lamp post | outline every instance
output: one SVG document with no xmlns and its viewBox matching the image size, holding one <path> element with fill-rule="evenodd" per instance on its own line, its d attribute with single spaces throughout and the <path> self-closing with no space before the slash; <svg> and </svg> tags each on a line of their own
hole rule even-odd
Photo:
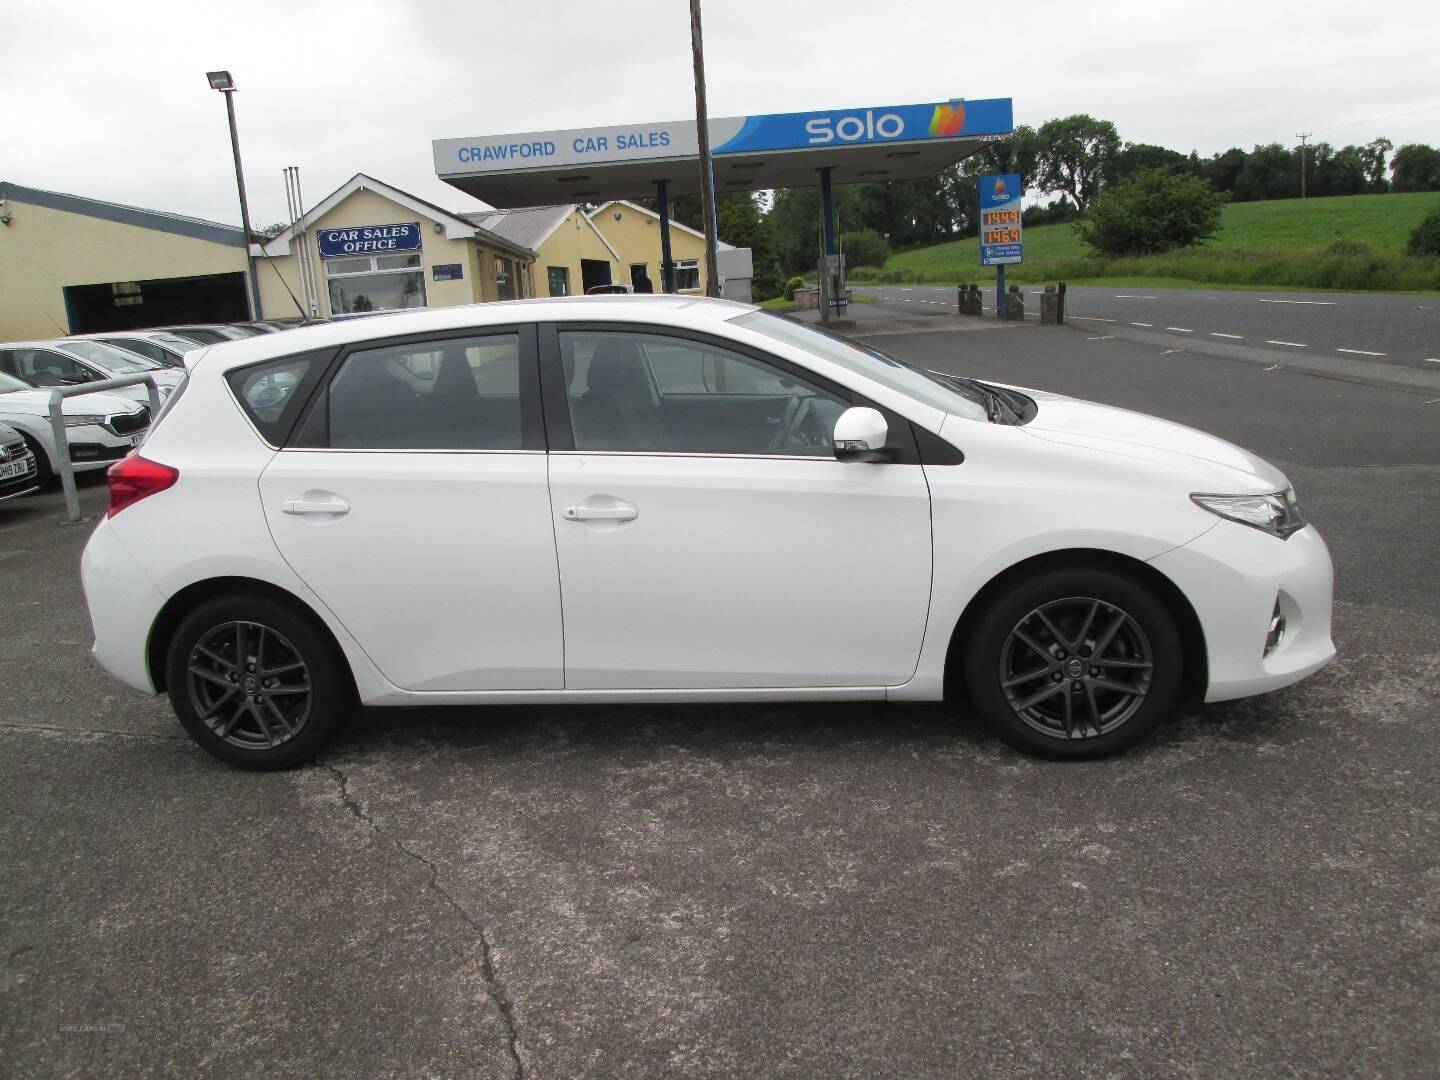
<svg viewBox="0 0 1440 1080">
<path fill-rule="evenodd" d="M 251 297 L 252 318 L 257 319 L 263 318 L 255 261 L 250 251 L 251 231 L 247 200 L 239 147 L 233 98 L 236 87 L 230 72 L 224 70 L 207 72 L 208 83 L 211 88 L 222 93 L 225 97 L 240 206 L 244 243 Z"/>
</svg>

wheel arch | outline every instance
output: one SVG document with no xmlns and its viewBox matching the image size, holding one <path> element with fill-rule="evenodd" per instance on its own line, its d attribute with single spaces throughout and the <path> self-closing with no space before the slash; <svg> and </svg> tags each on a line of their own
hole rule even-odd
<svg viewBox="0 0 1440 1080">
<path fill-rule="evenodd" d="M 175 632 L 187 615 L 202 604 L 216 598 L 243 595 L 264 597 L 292 608 L 311 620 L 332 644 L 353 687 L 355 683 L 355 677 L 348 655 L 326 622 L 312 606 L 293 593 L 279 586 L 259 579 L 240 576 L 223 576 L 199 580 L 179 590 L 161 608 L 152 625 L 146 647 L 147 670 L 157 693 L 166 692 L 166 657 Z"/>
<path fill-rule="evenodd" d="M 1024 577 L 1054 569 L 1104 569 L 1130 576 L 1155 591 L 1174 619 L 1182 642 L 1182 688 L 1188 697 L 1202 696 L 1208 681 L 1208 660 L 1203 628 L 1193 606 L 1177 586 L 1163 573 L 1140 559 L 1105 549 L 1071 548 L 1037 554 L 1012 565 L 992 577 L 967 603 L 953 629 L 947 649 L 944 673 L 944 695 L 947 700 L 959 697 L 964 688 L 963 655 L 965 642 L 991 601 Z"/>
</svg>

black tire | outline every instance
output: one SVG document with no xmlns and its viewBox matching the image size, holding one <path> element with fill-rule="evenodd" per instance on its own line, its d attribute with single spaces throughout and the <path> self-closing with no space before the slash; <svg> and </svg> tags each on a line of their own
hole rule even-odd
<svg viewBox="0 0 1440 1080">
<path fill-rule="evenodd" d="M 1019 749 L 1051 758 L 1081 759 L 1102 757 L 1125 750 L 1149 736 L 1176 704 L 1183 670 L 1183 646 L 1173 618 L 1158 596 L 1137 579 L 1106 567 L 1050 569 L 1017 584 L 989 605 L 964 643 L 966 684 L 975 707 L 999 736 Z"/>
<path fill-rule="evenodd" d="M 167 684 L 174 712 L 187 733 L 211 755 L 236 767 L 255 770 L 287 769 L 309 761 L 339 732 L 356 708 L 355 690 L 347 664 L 327 630 L 309 612 L 264 596 L 240 595 L 209 600 L 189 614 L 175 630 L 167 655 Z"/>
<path fill-rule="evenodd" d="M 42 445 L 30 435 L 22 433 L 22 437 L 35 459 L 37 467 L 36 482 L 42 490 L 47 489 L 56 481 L 56 473 Z"/>
</svg>

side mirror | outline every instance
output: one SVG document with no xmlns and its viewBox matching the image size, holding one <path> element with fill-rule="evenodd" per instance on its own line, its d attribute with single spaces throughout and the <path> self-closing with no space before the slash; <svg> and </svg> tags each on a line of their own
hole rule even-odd
<svg viewBox="0 0 1440 1080">
<path fill-rule="evenodd" d="M 836 421 L 833 439 L 834 452 L 837 459 L 844 461 L 859 461 L 874 462 L 890 460 L 894 455 L 886 446 L 888 438 L 888 428 L 885 418 L 878 410 L 867 407 L 852 407 L 845 410 Z"/>
</svg>

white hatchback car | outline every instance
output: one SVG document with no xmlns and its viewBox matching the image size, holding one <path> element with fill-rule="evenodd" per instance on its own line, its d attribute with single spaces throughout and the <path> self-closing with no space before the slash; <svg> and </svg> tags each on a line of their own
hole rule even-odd
<svg viewBox="0 0 1440 1080">
<path fill-rule="evenodd" d="M 695 297 L 540 299 L 389 315 L 234 342 L 201 357 L 138 453 L 111 469 L 111 509 L 84 551 L 83 576 L 101 664 L 132 687 L 168 694 L 183 726 L 210 753 L 241 767 L 280 768 L 312 757 L 359 701 L 368 705 L 674 701 L 939 700 L 962 685 L 1001 736 L 1028 750 L 1059 757 L 1099 756 L 1136 743 L 1170 712 L 1186 683 L 1211 702 L 1294 684 L 1331 660 L 1332 563 L 1320 535 L 1301 520 L 1285 476 L 1242 449 L 1173 423 L 1060 396 L 923 373 L 873 349 L 747 306 Z"/>
</svg>

